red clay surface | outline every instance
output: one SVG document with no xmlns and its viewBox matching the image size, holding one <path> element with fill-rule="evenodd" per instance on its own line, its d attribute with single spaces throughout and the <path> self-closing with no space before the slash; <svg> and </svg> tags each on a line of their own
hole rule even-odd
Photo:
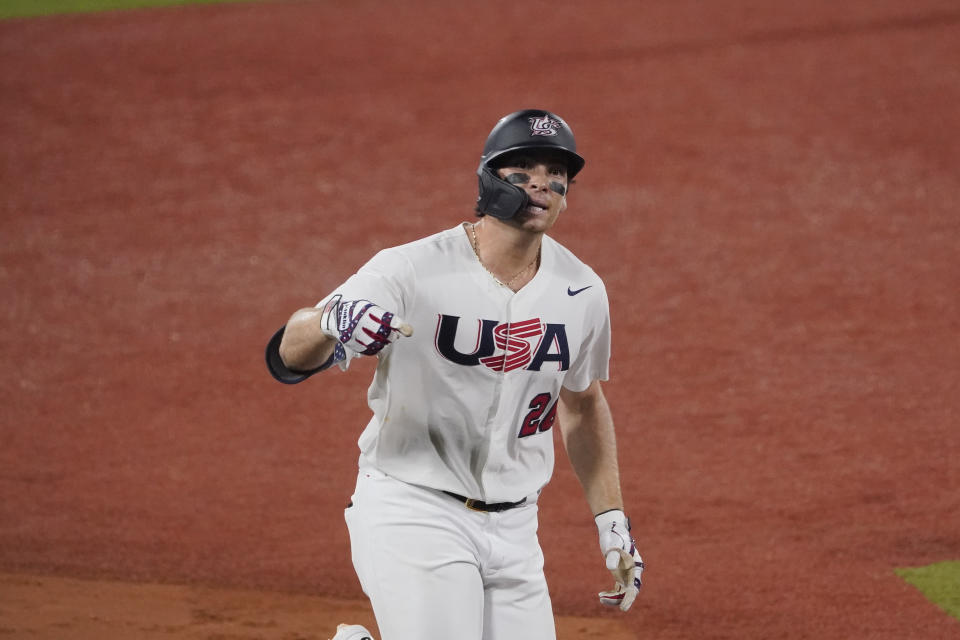
<svg viewBox="0 0 960 640">
<path fill-rule="evenodd" d="M 262 364 L 262 345 L 294 308 L 315 302 L 381 247 L 414 239 L 471 218 L 479 147 L 496 117 L 519 108 L 544 105 L 570 121 L 587 162 L 555 235 L 606 278 L 613 310 L 615 355 L 607 391 L 618 425 L 625 493 L 648 568 L 644 595 L 626 618 L 600 609 L 593 593 L 607 585 L 592 520 L 564 457 L 542 501 L 541 538 L 558 613 L 621 621 L 636 638 L 943 638 L 960 636 L 960 626 L 893 574 L 893 568 L 960 558 L 960 260 L 960 70 L 960 11 L 953 0 L 757 3 L 489 2 L 466 8 L 421 0 L 397 7 L 379 2 L 240 4 L 0 22 L 0 283 L 6 300 L 0 344 L 0 572 L 0 632 L 19 637 L 11 607 L 20 575 L 211 587 L 350 601 L 361 599 L 340 511 L 350 493 L 371 365 L 292 388 L 273 383 Z M 239 638 L 328 637 L 329 628 L 282 633 L 261 623 L 218 636 Z M 44 637 L 86 637 L 80 613 Z M 138 637 L 114 628 L 98 637 Z"/>
</svg>

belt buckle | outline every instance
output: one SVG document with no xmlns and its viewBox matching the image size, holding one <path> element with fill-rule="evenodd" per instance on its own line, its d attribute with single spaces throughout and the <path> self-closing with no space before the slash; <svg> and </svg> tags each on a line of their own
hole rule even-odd
<svg viewBox="0 0 960 640">
<path fill-rule="evenodd" d="M 478 508 L 476 504 L 483 501 L 480 501 L 475 499 L 471 499 L 467 498 L 465 502 L 465 506 L 469 509 L 474 511 L 483 512 L 483 509 Z"/>
</svg>

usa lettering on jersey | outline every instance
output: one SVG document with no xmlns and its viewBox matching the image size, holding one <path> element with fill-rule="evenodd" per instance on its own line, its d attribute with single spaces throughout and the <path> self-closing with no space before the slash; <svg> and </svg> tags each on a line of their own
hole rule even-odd
<svg viewBox="0 0 960 640">
<path fill-rule="evenodd" d="M 435 342 L 438 353 L 447 360 L 463 366 L 484 366 L 494 371 L 505 372 L 521 369 L 539 372 L 545 363 L 555 363 L 559 371 L 567 371 L 570 365 L 570 353 L 564 324 L 544 323 L 538 318 L 508 323 L 500 323 L 496 320 L 480 319 L 475 324 L 476 336 L 470 341 L 466 335 L 469 329 L 463 328 L 464 335 L 459 335 L 461 318 L 458 316 L 439 314 Z M 461 344 L 475 344 L 473 352 L 461 352 L 456 345 L 457 341 Z"/>
</svg>

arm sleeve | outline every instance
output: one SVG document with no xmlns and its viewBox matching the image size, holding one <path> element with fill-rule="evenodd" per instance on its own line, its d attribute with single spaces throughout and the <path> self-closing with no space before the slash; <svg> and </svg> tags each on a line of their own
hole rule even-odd
<svg viewBox="0 0 960 640">
<path fill-rule="evenodd" d="M 564 378 L 563 386 L 571 391 L 578 392 L 586 390 L 594 380 L 606 381 L 609 376 L 609 363 L 611 347 L 611 327 L 608 298 L 602 283 L 599 288 L 600 297 L 596 304 L 590 306 L 585 327 L 585 338 L 576 358 Z"/>
<path fill-rule="evenodd" d="M 342 284 L 317 303 L 316 307 L 322 307 L 333 295 L 341 295 L 344 300 L 367 300 L 402 317 L 406 315 L 409 303 L 413 298 L 415 282 L 414 269 L 408 258 L 396 248 L 382 250 Z M 352 359 L 361 355 L 349 349 L 339 348 L 336 353 L 337 359 L 321 367 L 318 371 L 336 363 L 343 371 L 347 370 Z"/>
</svg>

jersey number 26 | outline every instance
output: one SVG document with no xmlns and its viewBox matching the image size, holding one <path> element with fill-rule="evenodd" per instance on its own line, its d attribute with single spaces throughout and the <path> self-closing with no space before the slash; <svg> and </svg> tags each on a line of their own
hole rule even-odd
<svg viewBox="0 0 960 640">
<path fill-rule="evenodd" d="M 552 397 L 550 393 L 540 393 L 533 398 L 528 406 L 531 409 L 522 422 L 518 437 L 521 438 L 548 431 L 552 428 L 556 419 L 557 407 L 557 401 L 551 402 Z"/>
</svg>

